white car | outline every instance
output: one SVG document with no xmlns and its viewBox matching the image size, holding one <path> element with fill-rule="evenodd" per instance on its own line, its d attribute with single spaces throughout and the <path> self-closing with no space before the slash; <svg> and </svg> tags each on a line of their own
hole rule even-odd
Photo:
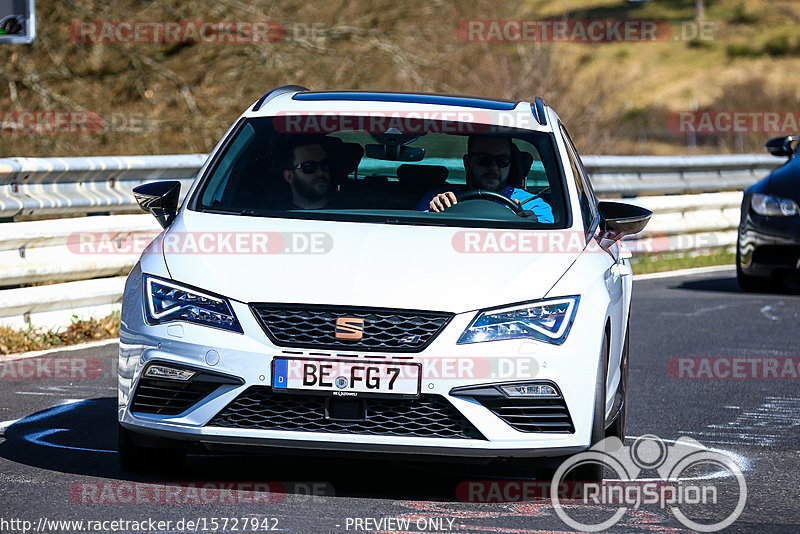
<svg viewBox="0 0 800 534">
<path fill-rule="evenodd" d="M 312 92 L 297 86 L 283 86 L 265 94 L 236 121 L 208 158 L 179 207 L 179 182 L 153 182 L 134 189 L 140 205 L 155 215 L 165 229 L 149 246 L 128 277 L 123 300 L 119 369 L 119 456 L 125 469 L 180 459 L 188 447 L 199 444 L 210 450 L 249 447 L 265 453 L 312 450 L 334 454 L 379 453 L 459 458 L 556 460 L 585 450 L 607 435 L 624 436 L 629 317 L 633 274 L 620 237 L 641 231 L 651 214 L 641 207 L 598 200 L 576 150 L 558 116 L 537 97 L 534 103 L 432 94 L 361 92 Z"/>
</svg>

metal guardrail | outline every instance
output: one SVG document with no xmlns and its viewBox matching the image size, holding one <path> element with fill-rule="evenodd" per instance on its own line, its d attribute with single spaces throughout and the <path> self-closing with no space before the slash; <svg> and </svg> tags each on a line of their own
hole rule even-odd
<svg viewBox="0 0 800 534">
<path fill-rule="evenodd" d="M 710 192 L 729 191 L 740 191 L 764 177 L 773 169 L 785 162 L 771 155 L 745 155 L 669 156 L 587 156 L 582 159 L 598 195 L 632 197 L 656 195 L 681 195 Z"/>
<path fill-rule="evenodd" d="M 130 190 L 140 183 L 163 179 L 180 179 L 184 195 L 207 155 L 187 155 L 80 158 L 0 158 L 0 218 L 13 222 L 0 222 L 0 289 L 0 319 L 0 323 L 57 325 L 68 323 L 72 315 L 106 313 L 120 302 L 124 276 L 138 259 L 138 254 L 119 250 L 103 255 L 76 254 L 69 242 L 72 235 L 102 231 L 118 244 L 133 235 L 153 236 L 161 230 L 152 215 L 141 214 Z M 628 197 L 628 201 L 650 208 L 655 215 L 643 234 L 625 242 L 636 252 L 678 252 L 729 247 L 735 244 L 735 229 L 738 224 L 741 191 L 784 162 L 780 159 L 764 155 L 654 157 L 650 156 L 589 156 L 582 158 L 600 197 Z M 43 282 L 59 283 L 29 287 L 12 287 Z M 43 216 L 49 220 L 27 220 Z"/>
<path fill-rule="evenodd" d="M 139 211 L 130 189 L 144 182 L 162 179 L 181 180 L 185 191 L 207 158 L 205 154 L 162 156 L 134 156 L 79 158 L 0 158 L 0 218 L 16 218 L 35 215 L 68 215 L 78 213 L 127 213 Z M 736 155 L 732 156 L 589 156 L 582 158 L 599 195 L 630 197 L 740 190 L 753 183 L 782 163 L 781 159 L 766 155 Z"/>
<path fill-rule="evenodd" d="M 144 182 L 163 179 L 177 179 L 183 182 L 182 190 L 186 191 L 207 157 L 203 154 L 188 155 L 96 157 L 74 158 L 10 158 L 0 159 L 0 218 L 16 218 L 34 215 L 39 216 L 66 215 L 81 213 L 119 213 L 139 211 L 131 192 L 132 188 Z"/>
</svg>

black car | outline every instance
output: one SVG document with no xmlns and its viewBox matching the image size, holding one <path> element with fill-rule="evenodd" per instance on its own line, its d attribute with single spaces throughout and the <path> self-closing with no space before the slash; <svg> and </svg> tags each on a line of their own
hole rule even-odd
<svg viewBox="0 0 800 534">
<path fill-rule="evenodd" d="M 756 291 L 776 288 L 798 279 L 800 272 L 800 196 L 800 158 L 798 154 L 798 145 L 792 146 L 800 137 L 796 136 L 786 136 L 772 139 L 765 145 L 770 154 L 781 157 L 789 157 L 787 163 L 776 169 L 765 178 L 745 190 L 742 203 L 737 245 L 737 277 L 740 287 L 746 291 Z"/>
</svg>

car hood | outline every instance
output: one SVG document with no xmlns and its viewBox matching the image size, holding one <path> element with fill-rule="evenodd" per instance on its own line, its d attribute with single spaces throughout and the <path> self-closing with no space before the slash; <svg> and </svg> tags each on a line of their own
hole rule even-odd
<svg viewBox="0 0 800 534">
<path fill-rule="evenodd" d="M 771 173 L 766 188 L 766 193 L 772 195 L 783 198 L 789 198 L 800 202 L 800 156 L 795 156 L 791 161 Z"/>
<path fill-rule="evenodd" d="M 164 259 L 173 280 L 243 302 L 309 303 L 461 312 L 542 298 L 581 253 L 582 244 L 555 246 L 556 252 L 537 252 L 541 247 L 532 236 L 546 235 L 540 242 L 565 244 L 574 236 L 570 230 L 542 231 L 496 230 L 267 218 L 201 213 L 185 210 L 164 235 Z"/>
</svg>

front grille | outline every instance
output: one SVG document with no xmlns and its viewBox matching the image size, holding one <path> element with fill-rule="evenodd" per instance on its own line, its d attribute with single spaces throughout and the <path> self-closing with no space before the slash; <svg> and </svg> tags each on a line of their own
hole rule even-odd
<svg viewBox="0 0 800 534">
<path fill-rule="evenodd" d="M 497 397 L 487 398 L 475 397 L 479 402 L 508 424 L 517 430 L 524 432 L 574 433 L 574 427 L 569 412 L 563 399 L 539 399 L 505 398 Z"/>
<path fill-rule="evenodd" d="M 447 401 L 439 395 L 425 394 L 416 399 L 359 399 L 364 405 L 363 418 L 350 420 L 332 419 L 326 416 L 326 403 L 337 402 L 337 398 L 320 396 L 274 393 L 269 387 L 252 386 L 226 407 L 209 422 L 209 426 L 235 428 L 337 433 L 437 438 L 486 439 L 483 435 Z"/>
<path fill-rule="evenodd" d="M 251 307 L 265 332 L 273 343 L 279 346 L 374 351 L 418 352 L 425 348 L 441 331 L 454 315 L 449 313 L 421 311 L 331 306 L 317 306 L 274 304 L 252 304 Z M 339 317 L 363 318 L 363 337 L 357 340 L 336 339 L 336 322 Z"/>
<path fill-rule="evenodd" d="M 165 380 L 142 377 L 136 389 L 131 405 L 131 412 L 165 415 L 176 415 L 182 413 L 214 391 L 221 384 L 196 381 L 185 382 L 173 380 Z"/>
</svg>

